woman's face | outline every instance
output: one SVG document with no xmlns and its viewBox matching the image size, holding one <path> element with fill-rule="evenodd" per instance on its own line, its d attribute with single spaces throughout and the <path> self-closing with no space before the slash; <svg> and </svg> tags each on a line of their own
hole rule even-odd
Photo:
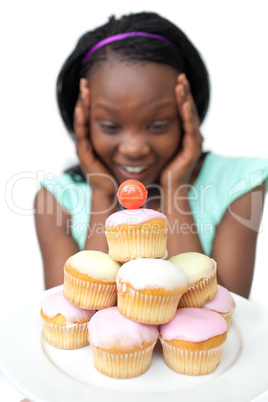
<svg viewBox="0 0 268 402">
<path fill-rule="evenodd" d="M 145 185 L 157 183 L 160 175 L 166 165 L 172 158 L 177 153 L 181 139 L 181 128 L 175 96 L 175 89 L 177 74 L 176 70 L 168 66 L 150 62 L 142 63 L 132 62 L 123 62 L 112 60 L 106 62 L 92 73 L 89 80 L 91 109 L 90 110 L 90 136 L 93 147 L 97 155 L 104 163 L 118 183 L 121 184 L 124 180 L 134 178 L 141 181 Z"/>
</svg>

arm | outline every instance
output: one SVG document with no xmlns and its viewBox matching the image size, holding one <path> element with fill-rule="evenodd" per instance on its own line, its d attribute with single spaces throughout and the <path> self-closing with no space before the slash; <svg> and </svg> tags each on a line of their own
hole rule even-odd
<svg viewBox="0 0 268 402">
<path fill-rule="evenodd" d="M 95 155 L 90 140 L 90 92 L 87 80 L 83 78 L 80 81 L 80 94 L 76 104 L 74 116 L 74 131 L 77 137 L 76 147 L 81 166 L 87 179 L 90 183 L 92 189 L 91 212 L 88 234 L 86 240 L 85 249 L 91 249 L 108 252 L 108 247 L 104 232 L 105 221 L 111 213 L 116 212 L 116 196 L 117 184 L 104 165 Z M 100 230 L 101 226 L 103 230 Z"/>
<path fill-rule="evenodd" d="M 236 200 L 231 204 L 217 228 L 212 251 L 212 256 L 218 264 L 218 282 L 230 290 L 247 298 L 249 295 L 253 277 L 257 238 L 263 210 L 263 206 L 265 191 L 265 183 L 264 183 Z M 258 205 L 255 204 L 256 200 L 253 195 L 257 195 Z"/>
<path fill-rule="evenodd" d="M 184 74 L 179 74 L 176 89 L 176 95 L 179 115 L 181 119 L 184 135 L 181 150 L 164 171 L 161 178 L 161 183 L 164 193 L 164 207 L 171 229 L 168 235 L 168 254 L 170 256 L 189 251 L 204 252 L 195 225 L 188 198 L 188 185 L 193 184 L 199 170 L 197 162 L 202 149 L 202 137 L 199 131 L 199 120 L 190 90 L 189 84 Z M 248 298 L 253 276 L 257 236 L 262 215 L 265 190 L 265 182 L 261 186 L 246 194 L 232 203 L 217 228 L 213 246 L 212 255 L 218 265 L 218 282 L 230 290 Z M 257 206 L 253 204 L 253 193 L 260 198 Z"/>
<path fill-rule="evenodd" d="M 76 147 L 81 166 L 87 178 L 90 178 L 90 184 L 92 188 L 91 213 L 88 233 L 86 238 L 85 249 L 99 250 L 104 252 L 108 251 L 107 243 L 104 232 L 104 225 L 107 218 L 115 209 L 114 203 L 116 188 L 117 185 L 99 159 L 95 156 L 91 146 L 89 132 L 89 118 L 90 102 L 89 89 L 87 86 L 87 80 L 82 79 L 80 85 L 80 95 L 76 103 L 74 121 L 74 130 L 77 136 Z M 68 219 L 71 219 L 71 215 L 59 204 L 50 192 L 43 188 L 38 193 L 35 199 L 35 218 L 37 234 L 41 250 L 43 260 L 45 281 L 45 287 L 49 288 L 63 283 L 63 269 L 65 261 L 72 255 L 79 251 L 78 245 L 72 237 L 68 225 Z"/>
<path fill-rule="evenodd" d="M 68 219 L 71 217 L 56 200 L 52 194 L 44 188 L 41 188 L 35 198 L 34 206 L 35 208 L 35 221 L 37 234 L 43 260 L 45 287 L 47 289 L 59 285 L 63 283 L 63 269 L 65 262 L 69 256 L 78 252 L 77 244 L 68 231 Z"/>
<path fill-rule="evenodd" d="M 190 207 L 188 196 L 188 192 L 197 175 L 198 169 L 198 161 L 202 151 L 202 145 L 203 139 L 199 130 L 199 118 L 190 89 L 188 81 L 184 73 L 178 76 L 175 92 L 177 103 L 183 134 L 182 144 L 178 153 L 165 169 L 162 174 L 160 180 L 164 195 L 164 213 L 167 215 L 170 227 L 168 234 L 168 257 L 184 252 L 190 251 L 203 252 L 199 237 Z"/>
<path fill-rule="evenodd" d="M 68 221 L 72 219 L 71 215 L 58 203 L 53 195 L 46 188 L 41 188 L 35 198 L 34 206 L 35 208 L 35 220 L 37 235 L 41 251 L 43 262 L 45 285 L 46 289 L 62 284 L 63 280 L 64 264 L 69 257 L 79 251 L 78 245 L 71 235 L 71 230 Z M 91 228 L 93 228 L 93 234 L 86 239 L 85 249 L 93 249 L 107 252 L 108 248 L 104 234 L 98 232 L 100 222 L 97 214 L 95 219 L 91 219 Z M 107 207 L 103 202 L 101 196 L 97 201 L 96 209 Z M 97 222 L 96 230 L 94 230 L 94 222 Z M 92 199 L 92 204 L 94 208 L 94 202 Z M 102 216 L 104 220 L 106 218 Z"/>
</svg>

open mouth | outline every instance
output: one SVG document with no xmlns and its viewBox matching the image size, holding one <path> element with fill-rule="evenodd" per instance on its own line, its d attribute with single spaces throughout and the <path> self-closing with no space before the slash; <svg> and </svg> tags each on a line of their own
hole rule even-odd
<svg viewBox="0 0 268 402">
<path fill-rule="evenodd" d="M 150 168 L 151 165 L 138 165 L 140 166 L 124 165 L 118 164 L 117 167 L 119 171 L 121 174 L 126 179 L 130 178 L 137 179 L 142 179 L 147 173 Z"/>
<path fill-rule="evenodd" d="M 149 165 L 133 166 L 122 165 L 121 167 L 129 173 L 140 173 L 148 169 L 149 167 Z"/>
</svg>

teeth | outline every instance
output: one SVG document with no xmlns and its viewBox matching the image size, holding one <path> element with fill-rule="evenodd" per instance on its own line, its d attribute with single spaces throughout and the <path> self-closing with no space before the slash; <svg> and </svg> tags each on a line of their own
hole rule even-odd
<svg viewBox="0 0 268 402">
<path fill-rule="evenodd" d="M 139 166 L 128 166 L 124 165 L 123 167 L 127 172 L 132 173 L 139 173 L 146 169 L 148 167 L 147 165 Z"/>
</svg>

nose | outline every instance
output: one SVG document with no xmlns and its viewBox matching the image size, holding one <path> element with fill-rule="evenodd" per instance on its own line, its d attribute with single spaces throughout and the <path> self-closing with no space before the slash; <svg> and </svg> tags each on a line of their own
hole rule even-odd
<svg viewBox="0 0 268 402">
<path fill-rule="evenodd" d="M 131 158 L 136 159 L 146 156 L 150 151 L 150 145 L 147 140 L 146 135 L 138 133 L 132 134 L 134 133 L 125 133 L 122 137 L 122 139 L 120 143 L 119 148 L 120 153 L 127 157 Z"/>
</svg>

